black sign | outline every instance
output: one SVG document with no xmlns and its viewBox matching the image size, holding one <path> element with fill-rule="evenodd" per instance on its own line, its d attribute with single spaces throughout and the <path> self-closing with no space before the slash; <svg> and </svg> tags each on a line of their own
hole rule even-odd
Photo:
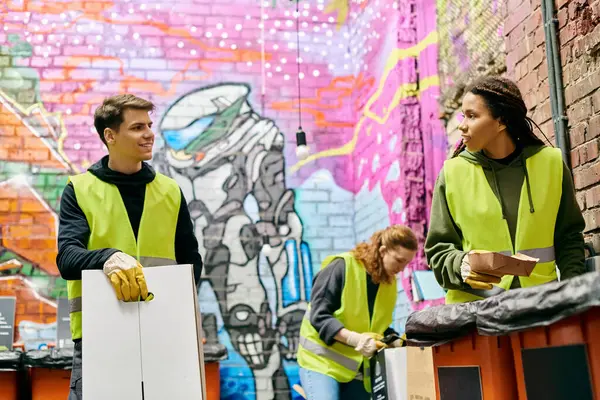
<svg viewBox="0 0 600 400">
<path fill-rule="evenodd" d="M 16 297 L 0 297 L 0 350 L 12 350 L 13 348 L 15 315 L 16 307 Z"/>
<path fill-rule="evenodd" d="M 388 388 L 386 372 L 385 350 L 380 350 L 375 356 L 371 358 L 370 362 L 371 376 L 372 396 L 372 400 L 388 400 Z"/>
<path fill-rule="evenodd" d="M 586 349 L 585 345 L 575 345 L 528 349 L 522 349 L 522 357 L 527 400 L 562 400 L 566 399 L 589 400 L 593 399 L 591 380 Z"/>
<path fill-rule="evenodd" d="M 57 302 L 58 307 L 57 314 L 57 334 L 56 345 L 58 348 L 73 347 L 74 343 L 71 339 L 70 324 L 69 303 L 67 298 L 59 298 Z"/>
<path fill-rule="evenodd" d="M 483 400 L 479 367 L 438 367 L 438 379 L 440 394 L 440 400 Z"/>
</svg>

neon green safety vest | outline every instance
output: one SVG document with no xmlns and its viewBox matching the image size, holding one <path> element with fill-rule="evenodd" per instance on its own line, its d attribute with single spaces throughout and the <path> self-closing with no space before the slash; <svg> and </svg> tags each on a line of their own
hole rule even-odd
<svg viewBox="0 0 600 400">
<path fill-rule="evenodd" d="M 334 312 L 334 316 L 348 329 L 360 333 L 372 332 L 382 334 L 391 325 L 397 296 L 396 279 L 390 284 L 380 283 L 375 302 L 372 319 L 369 313 L 367 295 L 367 284 L 366 271 L 361 263 L 349 253 L 344 253 L 328 257 L 322 262 L 322 268 L 326 268 L 334 258 L 343 258 L 345 262 L 345 280 L 341 300 L 341 308 Z M 310 303 L 307 312 L 302 322 L 300 333 L 300 341 L 297 356 L 298 364 L 303 368 L 329 376 L 340 382 L 348 382 L 354 379 L 359 371 L 360 366 L 364 364 L 363 373 L 364 388 L 371 393 L 369 359 L 365 358 L 351 347 L 336 341 L 330 346 L 326 345 L 319 337 L 318 333 L 309 321 Z"/>
<path fill-rule="evenodd" d="M 153 181 L 146 185 L 144 205 L 137 238 L 137 242 L 124 204 L 118 188 L 114 185 L 102 181 L 89 172 L 70 177 L 74 189 L 78 204 L 84 213 L 91 231 L 87 246 L 88 250 L 107 248 L 117 249 L 136 258 L 145 267 L 175 264 L 175 235 L 181 199 L 180 188 L 174 180 L 158 173 Z M 68 280 L 67 285 L 70 313 L 70 324 L 72 339 L 80 339 L 82 335 L 82 287 L 81 280 Z"/>
<path fill-rule="evenodd" d="M 555 225 L 562 192 L 563 161 L 560 150 L 547 147 L 525 160 L 534 208 L 534 213 L 530 209 L 526 181 L 524 181 L 520 196 L 518 215 L 514 247 L 512 242 L 507 222 L 503 217 L 500 203 L 489 185 L 481 165 L 474 164 L 460 157 L 454 158 L 446 161 L 443 169 L 446 183 L 446 197 L 450 212 L 454 221 L 462 233 L 462 246 L 464 251 L 483 250 L 498 252 L 509 255 L 519 252 L 540 259 L 530 277 L 519 277 L 521 287 L 528 287 L 542 284 L 557 279 L 555 260 L 554 239 Z M 469 290 L 469 293 L 461 290 L 449 290 L 446 295 L 446 303 L 462 303 L 481 299 L 488 296 L 477 290 Z M 514 276 L 504 276 L 497 287 L 507 290 L 511 287 Z"/>
</svg>

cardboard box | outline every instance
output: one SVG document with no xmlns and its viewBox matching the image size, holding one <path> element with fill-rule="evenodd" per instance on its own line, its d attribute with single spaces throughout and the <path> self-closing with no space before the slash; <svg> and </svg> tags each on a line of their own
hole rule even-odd
<svg viewBox="0 0 600 400">
<path fill-rule="evenodd" d="M 122 302 L 117 299 L 111 285 L 102 271 L 84 271 L 82 275 L 83 339 L 83 397 L 87 400 L 123 400 L 206 399 L 201 323 L 192 266 L 188 265 L 167 266 L 144 268 L 148 289 L 156 296 L 151 302 Z"/>
<path fill-rule="evenodd" d="M 524 276 L 529 276 L 535 267 L 539 259 L 518 253 L 516 255 L 510 256 L 495 252 L 478 251 L 469 254 L 469 262 L 473 271 L 501 277 L 505 275 Z"/>
<path fill-rule="evenodd" d="M 436 395 L 432 353 L 431 348 L 405 347 L 401 348 L 386 349 L 379 351 L 372 359 L 371 367 L 372 395 L 373 400 L 436 400 Z"/>
<path fill-rule="evenodd" d="M 432 347 L 421 348 L 417 347 L 407 347 L 407 363 L 408 367 L 407 378 L 407 400 L 436 400 L 435 378 L 434 369 Z"/>
</svg>

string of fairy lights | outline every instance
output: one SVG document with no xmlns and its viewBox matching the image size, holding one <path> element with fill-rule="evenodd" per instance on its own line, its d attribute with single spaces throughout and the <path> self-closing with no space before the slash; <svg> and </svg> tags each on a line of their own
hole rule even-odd
<svg viewBox="0 0 600 400">
<path fill-rule="evenodd" d="M 197 43 L 200 39 L 206 46 L 231 50 L 260 48 L 260 93 L 261 111 L 264 116 L 267 88 L 270 78 L 280 77 L 285 81 L 297 80 L 296 106 L 298 113 L 297 144 L 305 147 L 306 135 L 302 128 L 302 80 L 309 76 L 317 78 L 323 75 L 357 73 L 368 68 L 368 55 L 377 44 L 369 42 L 381 39 L 381 34 L 373 25 L 386 20 L 386 8 L 398 10 L 399 4 L 373 0 L 365 7 L 361 4 L 365 0 L 351 0 L 362 10 L 357 13 L 350 7 L 348 19 L 338 31 L 336 13 L 331 11 L 332 0 L 278 2 L 275 7 L 272 0 L 260 0 L 260 7 L 234 18 L 226 7 L 221 10 L 211 8 L 208 12 L 214 16 L 197 20 L 178 4 L 167 6 L 158 2 L 135 3 L 124 0 L 120 7 L 103 12 L 100 19 L 81 18 L 82 12 L 74 10 L 65 11 L 59 14 L 35 15 L 30 12 L 12 12 L 4 21 L 3 31 L 19 38 L 31 48 L 23 50 L 41 58 L 61 56 L 67 49 L 70 55 L 94 55 L 124 58 L 127 74 L 150 80 L 165 80 L 171 72 L 177 73 L 177 59 L 202 57 L 205 50 Z M 160 34 L 160 29 L 184 21 L 184 25 L 164 34 Z M 131 19 L 131 24 L 109 24 L 110 19 L 118 20 Z M 257 61 L 246 61 L 249 68 Z M 73 111 L 69 108 L 63 111 L 68 115 Z M 272 55 L 267 62 L 266 53 Z M 261 18 L 256 18 L 258 10 Z M 294 57 L 296 65 L 292 68 Z"/>
</svg>

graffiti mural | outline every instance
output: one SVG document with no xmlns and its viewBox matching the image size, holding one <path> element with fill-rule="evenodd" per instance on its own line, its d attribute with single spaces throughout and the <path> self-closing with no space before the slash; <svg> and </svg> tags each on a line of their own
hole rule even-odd
<svg viewBox="0 0 600 400">
<path fill-rule="evenodd" d="M 438 35 L 436 29 L 435 2 L 431 0 L 423 1 L 406 0 L 402 1 L 371 1 L 366 4 L 352 2 L 348 20 L 350 43 L 362 52 L 349 51 L 344 57 L 354 69 L 354 75 L 346 79 L 336 79 L 324 90 L 319 90 L 316 96 L 304 100 L 302 108 L 319 116 L 330 104 L 329 99 L 335 98 L 351 111 L 354 118 L 351 129 L 347 131 L 343 142 L 336 146 L 322 145 L 308 158 L 290 166 L 291 172 L 299 172 L 317 163 L 350 156 L 351 160 L 344 174 L 336 174 L 337 181 L 355 195 L 355 238 L 365 239 L 365 230 L 370 233 L 381 226 L 376 214 L 377 202 L 367 196 L 360 196 L 361 192 L 378 192 L 377 198 L 386 205 L 387 222 L 407 224 L 415 231 L 420 242 L 424 240 L 429 212 L 430 199 L 436 178 L 446 156 L 446 135 L 438 118 L 439 78 L 437 72 Z M 412 271 L 428 269 L 423 253 L 421 251 L 401 279 L 404 293 L 414 310 L 441 303 L 441 300 L 419 301 L 412 293 Z M 280 110 L 298 111 L 298 106 L 293 100 L 274 104 Z M 339 119 L 332 123 L 325 119 L 316 119 L 317 124 L 332 129 L 340 124 Z M 362 213 L 369 216 L 366 224 L 360 221 Z"/>
<path fill-rule="evenodd" d="M 216 296 L 222 320 L 235 351 L 242 356 L 256 378 L 266 384 L 268 390 L 256 392 L 258 399 L 276 392 L 276 398 L 289 398 L 290 387 L 282 361 L 295 359 L 301 321 L 305 312 L 312 282 L 312 265 L 308 244 L 302 240 L 302 224 L 294 207 L 294 192 L 285 185 L 284 137 L 274 122 L 258 115 L 248 102 L 250 88 L 247 84 L 225 83 L 196 90 L 181 97 L 166 112 L 158 125 L 166 146 L 156 155 L 154 164 L 177 181 L 186 196 L 205 263 L 204 273 Z"/>
<path fill-rule="evenodd" d="M 0 89 L 0 135 L 2 142 L 0 175 L 0 296 L 17 296 L 16 324 L 18 337 L 16 343 L 27 350 L 43 347 L 55 341 L 56 319 L 56 304 L 55 299 L 66 294 L 66 282 L 60 278 L 55 262 L 57 250 L 56 241 L 58 223 L 57 212 L 61 191 L 66 181 L 66 174 L 72 169 L 60 153 L 57 144 L 61 136 L 61 121 L 59 117 L 50 113 L 40 104 L 33 104 L 26 108 L 17 102 L 18 92 L 5 92 Z"/>
<path fill-rule="evenodd" d="M 0 20 L 0 295 L 17 295 L 17 342 L 27 349 L 37 348 L 55 340 L 57 299 L 65 295 L 66 282 L 60 278 L 54 262 L 60 195 L 69 175 L 83 171 L 106 153 L 92 126 L 93 112 L 104 97 L 127 91 L 155 102 L 156 147 L 152 165 L 178 181 L 188 202 L 205 265 L 198 295 L 207 339 L 226 344 L 230 357 L 221 363 L 221 398 L 227 400 L 300 399 L 296 353 L 300 323 L 310 294 L 312 280 L 325 256 L 345 251 L 389 223 L 407 223 L 423 238 L 426 228 L 430 190 L 445 156 L 446 140 L 437 116 L 439 92 L 435 0 L 328 0 L 272 1 L 236 0 L 235 6 L 192 0 L 180 4 L 161 0 L 123 0 L 88 2 L 54 0 L 7 1 Z M 411 271 L 427 268 L 421 253 L 402 278 L 393 326 L 401 332 L 408 312 L 436 303 L 419 301 L 412 294 Z M 293 148 L 298 124 L 306 131 L 311 157 L 298 161 Z"/>
</svg>

